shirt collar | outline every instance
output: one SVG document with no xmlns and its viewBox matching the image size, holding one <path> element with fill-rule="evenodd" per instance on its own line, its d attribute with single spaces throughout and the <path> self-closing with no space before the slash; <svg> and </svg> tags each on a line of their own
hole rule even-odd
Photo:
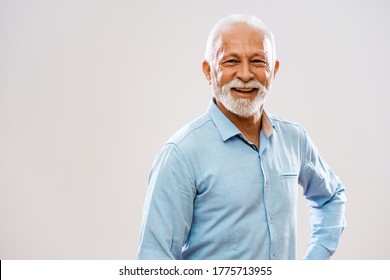
<svg viewBox="0 0 390 280">
<path fill-rule="evenodd" d="M 212 100 L 209 105 L 208 109 L 208 113 L 211 118 L 216 126 L 224 142 L 228 139 L 238 135 L 242 134 L 240 130 L 222 113 L 213 100 Z M 263 109 L 261 124 L 262 122 L 262 130 L 268 139 L 272 135 L 274 130 L 274 126 Z"/>
<path fill-rule="evenodd" d="M 261 124 L 262 130 L 268 139 L 272 135 L 274 131 L 276 131 L 275 127 L 272 122 L 269 118 L 266 112 L 263 109 L 262 116 L 262 126 Z"/>
</svg>

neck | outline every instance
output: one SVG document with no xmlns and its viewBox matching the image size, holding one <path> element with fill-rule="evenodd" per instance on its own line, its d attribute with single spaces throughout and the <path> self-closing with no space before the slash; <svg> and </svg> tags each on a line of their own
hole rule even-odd
<svg viewBox="0 0 390 280">
<path fill-rule="evenodd" d="M 231 112 L 225 108 L 223 104 L 216 100 L 216 105 L 229 120 L 236 126 L 247 139 L 258 147 L 259 147 L 261 124 L 261 117 L 263 109 L 261 106 L 260 110 L 253 115 L 247 118 L 239 116 Z"/>
</svg>

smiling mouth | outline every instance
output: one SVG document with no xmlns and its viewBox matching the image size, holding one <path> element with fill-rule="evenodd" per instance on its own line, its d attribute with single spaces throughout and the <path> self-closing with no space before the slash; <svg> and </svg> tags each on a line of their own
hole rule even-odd
<svg viewBox="0 0 390 280">
<path fill-rule="evenodd" d="M 258 88 L 237 88 L 236 87 L 232 88 L 232 89 L 240 93 L 246 94 L 250 94 L 254 93 L 258 91 Z"/>
</svg>

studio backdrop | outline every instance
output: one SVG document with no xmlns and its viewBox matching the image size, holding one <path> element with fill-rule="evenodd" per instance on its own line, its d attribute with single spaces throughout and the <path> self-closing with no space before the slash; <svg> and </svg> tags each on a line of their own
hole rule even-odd
<svg viewBox="0 0 390 280">
<path fill-rule="evenodd" d="M 261 18 L 274 33 L 280 66 L 266 110 L 271 113 L 304 125 L 323 157 L 340 177 L 347 190 L 347 225 L 334 259 L 390 259 L 389 179 L 390 131 L 389 65 L 390 61 L 390 3 L 384 0 L 274 1 L 251 0 L 233 1 L 218 0 L 212 1 L 127 1 L 123 0 L 99 1 L 0 0 L 0 259 L 134 259 L 136 255 L 143 204 L 147 186 L 147 177 L 154 158 L 159 149 L 176 130 L 206 111 L 212 94 L 201 68 L 208 32 L 217 21 L 230 14 L 251 14 Z M 298 258 L 303 258 L 310 233 L 308 208 L 305 200 L 300 198 L 298 213 Z"/>
</svg>

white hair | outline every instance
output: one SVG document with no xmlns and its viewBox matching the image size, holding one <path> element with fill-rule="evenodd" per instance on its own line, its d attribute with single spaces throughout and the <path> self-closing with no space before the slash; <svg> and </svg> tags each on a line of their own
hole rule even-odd
<svg viewBox="0 0 390 280">
<path fill-rule="evenodd" d="M 271 44 L 271 48 L 272 53 L 270 55 L 271 69 L 273 69 L 275 64 L 276 58 L 275 44 L 274 37 L 272 33 L 260 19 L 254 16 L 248 15 L 241 15 L 237 14 L 228 16 L 219 21 L 212 29 L 210 33 L 208 38 L 206 47 L 205 58 L 211 67 L 214 67 L 215 64 L 216 54 L 222 43 L 220 37 L 224 29 L 231 26 L 240 25 L 245 25 L 252 28 L 260 30 L 269 40 Z"/>
</svg>

